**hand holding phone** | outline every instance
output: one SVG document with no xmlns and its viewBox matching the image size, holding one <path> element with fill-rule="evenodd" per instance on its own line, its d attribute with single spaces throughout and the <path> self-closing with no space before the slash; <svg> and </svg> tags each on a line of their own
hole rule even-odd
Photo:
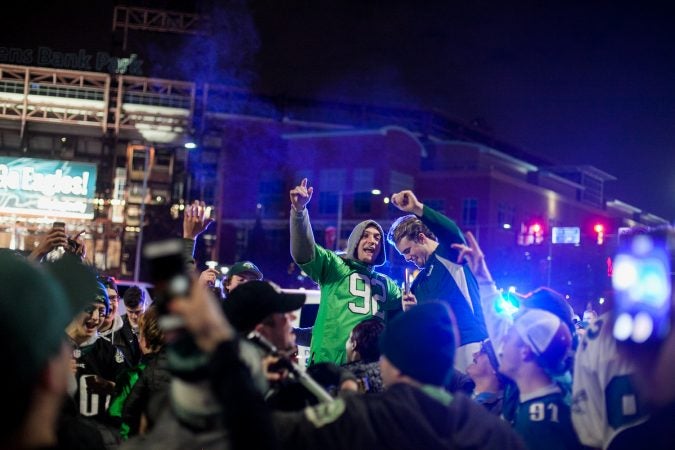
<svg viewBox="0 0 675 450">
<path fill-rule="evenodd" d="M 666 233 L 647 233 L 635 235 L 622 244 L 613 262 L 612 281 L 614 292 L 614 319 L 613 336 L 619 341 L 639 344 L 660 342 L 668 335 L 672 310 L 672 285 L 670 259 Z"/>
<path fill-rule="evenodd" d="M 407 267 L 404 270 L 404 295 L 406 295 L 410 294 L 410 290 L 412 281 L 412 272 L 411 268 Z"/>
</svg>

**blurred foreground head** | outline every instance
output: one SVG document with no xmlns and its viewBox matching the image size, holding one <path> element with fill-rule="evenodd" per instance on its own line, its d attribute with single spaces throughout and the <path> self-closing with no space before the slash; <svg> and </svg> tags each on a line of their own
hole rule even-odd
<svg viewBox="0 0 675 450">
<path fill-rule="evenodd" d="M 0 340 L 6 344 L 3 354 L 7 370 L 0 371 L 0 384 L 6 387 L 5 399 L 12 407 L 12 413 L 0 424 L 0 447 L 4 448 L 14 434 L 23 426 L 28 414 L 40 414 L 35 412 L 36 404 L 44 405 L 44 401 L 36 402 L 38 396 L 46 398 L 46 392 L 53 393 L 55 399 L 60 399 L 57 384 L 64 381 L 63 395 L 67 384 L 68 369 L 64 371 L 62 380 L 54 379 L 53 371 L 47 372 L 53 361 L 58 360 L 64 356 L 65 329 L 72 319 L 88 305 L 97 293 L 96 275 L 75 256 L 65 255 L 56 262 L 40 264 L 34 263 L 4 248 L 0 253 Z M 48 423 L 42 423 L 44 429 L 55 425 Z M 70 356 L 66 353 L 66 367 Z M 60 401 L 50 407 L 60 406 Z"/>
</svg>

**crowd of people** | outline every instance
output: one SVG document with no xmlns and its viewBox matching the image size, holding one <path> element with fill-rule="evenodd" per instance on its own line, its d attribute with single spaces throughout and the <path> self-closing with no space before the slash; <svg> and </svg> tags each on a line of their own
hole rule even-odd
<svg viewBox="0 0 675 450">
<path fill-rule="evenodd" d="M 296 265 L 320 287 L 321 299 L 314 326 L 301 329 L 292 326 L 306 295 L 287 291 L 265 277 L 253 261 L 235 262 L 220 286 L 215 270 L 198 271 L 193 256 L 195 242 L 210 225 L 203 202 L 195 202 L 184 209 L 181 255 L 184 272 L 156 287 L 152 300 L 132 286 L 121 297 L 115 279 L 98 273 L 83 261 L 87 251 L 79 235 L 69 237 L 61 226 L 53 228 L 27 257 L 3 248 L 0 252 L 0 335 L 9 345 L 9 365 L 2 375 L 12 413 L 0 428 L 0 448 L 80 448 L 347 449 L 492 448 L 496 449 L 669 448 L 668 426 L 674 421 L 675 400 L 675 342 L 672 273 L 675 233 L 671 227 L 634 230 L 623 239 L 667 243 L 665 303 L 655 304 L 653 280 L 636 288 L 635 306 L 646 296 L 650 307 L 634 316 L 645 324 L 644 314 L 660 312 L 666 321 L 655 323 L 653 337 L 642 339 L 636 324 L 632 340 L 621 335 L 615 308 L 599 316 L 584 315 L 584 326 L 563 295 L 545 286 L 506 302 L 474 234 L 462 232 L 453 220 L 423 204 L 410 189 L 392 194 L 391 201 L 403 214 L 386 232 L 376 220 L 364 220 L 351 231 L 344 251 L 336 252 L 316 244 L 307 207 L 315 191 L 305 178 L 290 191 L 290 254 Z M 386 262 L 386 245 L 391 245 L 420 271 L 408 289 L 376 270 Z M 301 367 L 296 356 L 298 343 L 310 345 L 309 365 Z M 615 285 L 624 288 L 626 271 L 620 271 Z M 179 275 L 190 282 L 179 290 Z M 126 312 L 120 316 L 120 300 Z"/>
</svg>

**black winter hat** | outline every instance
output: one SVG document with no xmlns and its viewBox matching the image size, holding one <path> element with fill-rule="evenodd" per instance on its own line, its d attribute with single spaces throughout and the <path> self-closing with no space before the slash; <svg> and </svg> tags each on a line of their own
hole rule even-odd
<svg viewBox="0 0 675 450">
<path fill-rule="evenodd" d="M 404 374 L 422 383 L 443 386 L 449 378 L 453 372 L 455 348 L 455 331 L 452 317 L 446 304 L 439 302 L 428 302 L 414 307 L 409 311 L 398 316 L 387 325 L 380 339 L 380 345 L 381 353 L 397 368 Z"/>
<path fill-rule="evenodd" d="M 279 286 L 272 282 L 253 280 L 238 286 L 230 293 L 223 304 L 223 308 L 229 321 L 236 330 L 241 333 L 247 333 L 251 331 L 270 314 L 291 312 L 300 309 L 305 302 L 306 295 L 302 293 L 291 293 L 283 292 Z"/>
</svg>

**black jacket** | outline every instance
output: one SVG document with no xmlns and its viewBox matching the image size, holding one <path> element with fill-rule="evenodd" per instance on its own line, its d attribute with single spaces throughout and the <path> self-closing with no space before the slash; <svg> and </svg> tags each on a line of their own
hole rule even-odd
<svg viewBox="0 0 675 450">
<path fill-rule="evenodd" d="M 441 396 L 406 384 L 398 384 L 379 394 L 348 396 L 327 404 L 322 404 L 297 412 L 277 412 L 272 414 L 263 402 L 262 395 L 254 390 L 250 373 L 238 358 L 236 344 L 229 342 L 219 345 L 213 356 L 211 368 L 211 381 L 214 392 L 225 408 L 225 424 L 230 431 L 235 448 L 271 448 L 276 445 L 275 434 L 282 447 L 297 450 L 318 448 L 322 450 L 341 449 L 468 449 L 524 449 L 523 443 L 507 423 L 488 412 L 463 394 Z"/>
<path fill-rule="evenodd" d="M 114 334 L 113 341 L 114 345 L 121 349 L 130 367 L 138 365 L 142 355 L 139 344 L 137 335 L 134 332 L 127 315 L 126 314 L 121 317 L 123 321 L 123 326 Z"/>
<path fill-rule="evenodd" d="M 146 355 L 143 360 L 147 365 L 140 375 L 136 383 L 131 390 L 125 402 L 122 414 L 122 421 L 130 426 L 130 436 L 137 434 L 141 416 L 145 414 L 149 421 L 149 426 L 153 426 L 159 412 L 152 409 L 156 402 L 164 400 L 168 394 L 171 377 L 168 367 L 166 348 L 159 352 Z"/>
<path fill-rule="evenodd" d="M 323 405 L 298 413 L 276 413 L 274 419 L 283 448 L 296 449 L 320 448 L 324 450 L 337 449 L 430 449 L 516 449 L 524 448 L 519 438 L 507 423 L 492 415 L 463 394 L 456 394 L 447 405 L 418 388 L 405 384 L 397 384 L 380 394 L 366 395 L 352 395 L 327 406 Z"/>
</svg>

